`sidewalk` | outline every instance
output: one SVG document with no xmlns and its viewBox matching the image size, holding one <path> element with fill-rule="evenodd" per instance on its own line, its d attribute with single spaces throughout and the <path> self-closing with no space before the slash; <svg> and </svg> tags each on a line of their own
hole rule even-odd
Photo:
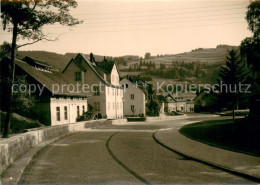
<svg viewBox="0 0 260 185">
<path fill-rule="evenodd" d="M 188 138 L 185 136 L 179 133 L 179 129 L 172 129 L 168 130 L 159 131 L 154 133 L 154 137 L 156 141 L 167 148 L 183 155 L 190 158 L 206 163 L 225 170 L 245 177 L 260 182 L 260 157 L 257 157 L 235 152 L 215 147 L 204 144 Z"/>
</svg>

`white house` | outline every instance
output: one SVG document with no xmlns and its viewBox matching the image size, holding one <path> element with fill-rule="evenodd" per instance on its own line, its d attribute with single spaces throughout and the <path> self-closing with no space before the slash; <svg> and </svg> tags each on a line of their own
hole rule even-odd
<svg viewBox="0 0 260 185">
<path fill-rule="evenodd" d="M 15 60 L 15 70 L 16 76 L 21 75 L 25 75 L 27 82 L 34 91 L 31 95 L 35 97 L 36 101 L 33 110 L 33 112 L 42 124 L 49 125 L 57 125 L 76 122 L 76 118 L 81 115 L 85 111 L 87 111 L 87 98 L 86 94 L 79 92 L 71 92 L 66 89 L 58 89 L 57 86 L 67 85 L 72 83 L 70 76 L 64 76 L 62 73 L 50 66 L 46 63 L 30 57 L 26 57 L 22 60 Z M 3 58 L 1 62 L 1 67 L 2 77 L 9 74 L 2 74 L 6 71 L 5 69 L 10 63 L 10 58 Z M 18 89 L 18 83 L 17 86 Z"/>
<path fill-rule="evenodd" d="M 120 81 L 120 85 L 124 88 L 124 115 L 127 116 L 138 115 L 142 114 L 145 116 L 146 113 L 145 108 L 145 95 L 143 91 L 132 83 L 132 82 L 125 78 Z"/>
<path fill-rule="evenodd" d="M 88 97 L 88 103 L 94 107 L 94 111 L 96 115 L 100 114 L 103 118 L 114 119 L 123 118 L 123 88 L 120 86 L 119 81 L 120 77 L 119 76 L 118 68 L 115 62 L 111 62 L 107 61 L 101 62 L 90 61 L 90 59 L 86 57 L 82 54 L 78 54 L 75 58 L 72 58 L 63 71 L 63 75 L 72 77 L 74 81 L 73 83 L 81 86 L 80 90 Z"/>
</svg>

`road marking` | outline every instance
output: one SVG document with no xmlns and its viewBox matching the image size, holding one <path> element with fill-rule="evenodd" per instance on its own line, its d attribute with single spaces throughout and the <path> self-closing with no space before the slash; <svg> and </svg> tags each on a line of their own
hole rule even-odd
<svg viewBox="0 0 260 185">
<path fill-rule="evenodd" d="M 110 148 L 110 145 L 109 144 L 113 136 L 114 136 L 120 132 L 115 132 L 117 133 L 112 134 L 108 139 L 106 143 L 106 146 L 107 150 L 113 159 L 128 172 L 136 178 L 145 184 L 152 184 L 145 179 L 139 175 L 134 171 L 132 170 L 128 167 L 121 161 L 117 158 Z"/>
</svg>

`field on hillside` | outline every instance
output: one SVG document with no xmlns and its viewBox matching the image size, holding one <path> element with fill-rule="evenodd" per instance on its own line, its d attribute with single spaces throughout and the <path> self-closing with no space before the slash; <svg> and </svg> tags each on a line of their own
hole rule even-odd
<svg viewBox="0 0 260 185">
<path fill-rule="evenodd" d="M 175 62 L 183 62 L 187 63 L 192 62 L 201 62 L 211 64 L 224 64 L 225 62 L 225 58 L 227 54 L 227 51 L 233 47 L 229 46 L 225 46 L 227 47 L 221 46 L 223 47 L 219 46 L 216 48 L 202 49 L 197 49 L 190 52 L 180 53 L 181 54 L 162 56 L 157 57 L 153 57 L 150 59 L 146 59 L 142 61 L 146 62 L 150 62 L 150 61 L 155 63 L 157 68 L 161 63 L 168 65 L 170 65 Z M 130 66 L 139 63 L 139 61 L 131 61 L 127 62 L 128 66 Z M 125 69 L 128 67 L 124 66 L 120 66 L 123 68 L 121 69 Z"/>
</svg>

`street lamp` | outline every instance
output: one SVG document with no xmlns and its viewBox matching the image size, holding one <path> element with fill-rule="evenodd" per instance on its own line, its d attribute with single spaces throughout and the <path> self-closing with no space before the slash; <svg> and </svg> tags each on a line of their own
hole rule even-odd
<svg viewBox="0 0 260 185">
<path fill-rule="evenodd" d="M 123 118 L 124 116 L 124 108 L 125 98 L 122 98 L 123 106 L 123 111 L 122 109 L 123 113 Z"/>
</svg>

